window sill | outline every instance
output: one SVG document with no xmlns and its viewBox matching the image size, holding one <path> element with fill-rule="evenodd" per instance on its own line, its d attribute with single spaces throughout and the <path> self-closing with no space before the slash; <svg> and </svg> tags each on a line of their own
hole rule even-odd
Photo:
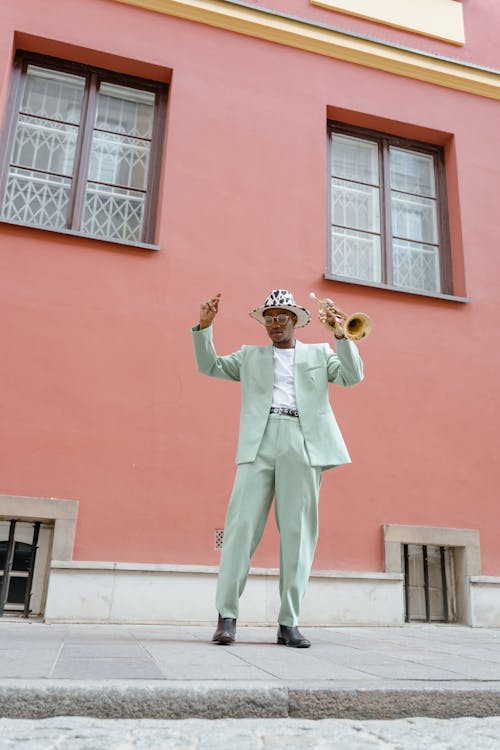
<svg viewBox="0 0 500 750">
<path fill-rule="evenodd" d="M 0 219 L 0 225 L 5 225 L 16 226 L 44 232 L 81 238 L 94 242 L 95 241 L 112 245 L 120 245 L 136 249 L 152 250 L 156 251 L 161 249 L 159 245 L 137 242 L 130 242 L 122 240 L 106 238 L 94 236 L 68 229 L 56 229 L 43 227 L 11 221 L 4 219 Z"/>
<path fill-rule="evenodd" d="M 338 276 L 326 273 L 324 275 L 325 279 L 343 283 L 358 285 L 373 288 L 385 290 L 398 293 L 408 294 L 416 296 L 462 303 L 470 303 L 470 298 L 439 293 L 425 292 L 417 290 L 405 289 L 372 282 L 367 282 L 357 279 Z"/>
</svg>

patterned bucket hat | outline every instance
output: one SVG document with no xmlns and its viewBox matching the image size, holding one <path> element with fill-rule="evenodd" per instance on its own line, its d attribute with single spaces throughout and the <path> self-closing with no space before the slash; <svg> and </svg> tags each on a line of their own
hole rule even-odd
<svg viewBox="0 0 500 750">
<path fill-rule="evenodd" d="M 291 292 L 287 290 L 278 289 L 271 292 L 265 301 L 263 306 L 257 308 L 250 312 L 249 315 L 263 324 L 264 324 L 264 316 L 267 310 L 273 308 L 279 308 L 291 311 L 297 316 L 296 329 L 306 325 L 310 322 L 311 316 L 308 310 L 304 307 L 297 305 Z"/>
</svg>

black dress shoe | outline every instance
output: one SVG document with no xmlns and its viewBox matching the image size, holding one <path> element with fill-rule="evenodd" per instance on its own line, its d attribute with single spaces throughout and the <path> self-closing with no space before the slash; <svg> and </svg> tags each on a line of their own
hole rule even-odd
<svg viewBox="0 0 500 750">
<path fill-rule="evenodd" d="M 277 643 L 280 644 L 296 648 L 307 648 L 311 646 L 310 641 L 302 636 L 297 626 L 288 627 L 288 626 L 279 625 L 278 628 L 277 639 Z"/>
<path fill-rule="evenodd" d="M 227 645 L 235 641 L 236 627 L 236 618 L 224 618 L 219 614 L 217 628 L 213 636 L 212 641 L 223 645 Z"/>
</svg>

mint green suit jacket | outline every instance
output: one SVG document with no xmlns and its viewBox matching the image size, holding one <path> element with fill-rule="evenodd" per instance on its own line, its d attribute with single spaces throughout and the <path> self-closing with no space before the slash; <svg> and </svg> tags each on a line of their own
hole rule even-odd
<svg viewBox="0 0 500 750">
<path fill-rule="evenodd" d="M 306 344 L 296 341 L 295 354 L 295 391 L 300 423 L 311 465 L 327 469 L 351 462 L 350 458 L 328 398 L 328 382 L 344 386 L 354 385 L 363 379 L 363 366 L 356 345 L 347 339 L 336 340 L 336 352 L 327 344 Z M 212 326 L 202 330 L 195 326 L 192 330 L 194 348 L 198 371 L 209 376 L 240 382 L 242 395 L 239 438 L 236 459 L 237 464 L 255 461 L 269 416 L 272 400 L 274 369 L 273 346 L 243 346 L 240 350 L 225 356 L 218 356 L 214 348 Z"/>
</svg>

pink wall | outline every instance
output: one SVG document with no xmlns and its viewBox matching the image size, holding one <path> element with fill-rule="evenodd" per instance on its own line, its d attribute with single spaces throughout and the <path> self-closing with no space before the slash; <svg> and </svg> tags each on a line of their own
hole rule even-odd
<svg viewBox="0 0 500 750">
<path fill-rule="evenodd" d="M 305 305 L 309 290 L 335 298 L 347 311 L 364 310 L 374 318 L 374 334 L 361 345 L 367 375 L 364 383 L 353 389 L 332 389 L 332 399 L 354 463 L 324 475 L 321 503 L 322 531 L 315 564 L 318 568 L 383 570 L 381 523 L 404 523 L 480 529 L 484 574 L 500 574 L 498 489 L 500 476 L 497 460 L 500 356 L 498 346 L 499 286 L 497 190 L 500 176 L 499 103 L 102 0 L 72 0 L 55 4 L 4 2 L 0 39 L 0 70 L 9 67 L 16 33 L 18 45 L 163 80 L 171 81 L 158 232 L 159 252 L 127 249 L 117 245 L 0 224 L 0 318 L 1 324 L 0 493 L 79 499 L 80 503 L 75 559 L 217 564 L 219 554 L 213 551 L 213 529 L 221 527 L 232 481 L 239 406 L 239 386 L 202 377 L 195 372 L 189 329 L 196 320 L 199 301 L 221 289 L 224 296 L 215 336 L 220 354 L 246 343 L 265 343 L 266 333 L 246 315 L 276 286 L 291 288 Z M 328 106 L 369 115 L 374 125 L 382 119 L 394 133 L 425 132 L 446 145 L 453 239 L 458 286 L 473 302 L 462 304 L 324 281 L 326 208 L 326 119 Z M 276 533 L 271 525 L 254 564 L 277 564 Z M 303 341 L 325 340 L 323 329 L 315 322 L 300 333 Z M 470 44 L 475 45 L 489 37 L 486 24 Z M 2 72 L 0 98 L 5 103 L 7 77 Z"/>
</svg>

